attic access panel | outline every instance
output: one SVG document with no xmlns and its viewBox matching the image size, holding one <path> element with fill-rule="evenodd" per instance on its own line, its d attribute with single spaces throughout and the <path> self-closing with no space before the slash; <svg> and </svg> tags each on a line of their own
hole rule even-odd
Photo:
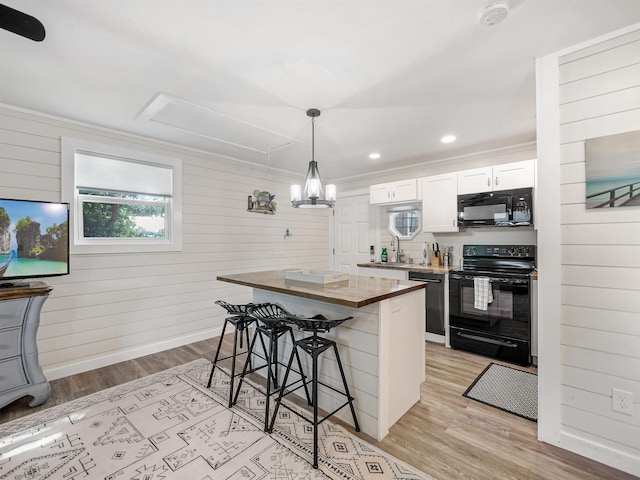
<svg viewBox="0 0 640 480">
<path fill-rule="evenodd" d="M 294 141 L 292 137 L 213 110 L 198 104 L 162 93 L 157 93 L 139 114 L 138 119 L 159 123 L 172 128 L 203 137 L 225 144 L 260 153 L 264 155 L 287 146 Z"/>
</svg>

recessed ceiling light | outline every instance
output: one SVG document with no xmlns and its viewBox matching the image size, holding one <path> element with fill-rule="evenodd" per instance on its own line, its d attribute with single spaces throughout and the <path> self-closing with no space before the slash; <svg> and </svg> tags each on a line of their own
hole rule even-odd
<svg viewBox="0 0 640 480">
<path fill-rule="evenodd" d="M 447 134 L 449 135 L 445 135 L 441 138 L 441 142 L 446 144 L 447 143 L 451 143 L 455 141 L 456 140 L 456 136 L 452 134 Z"/>
<path fill-rule="evenodd" d="M 375 160 L 381 158 L 381 154 L 376 152 L 372 152 L 374 153 L 369 154 L 369 158 L 373 160 Z"/>
</svg>

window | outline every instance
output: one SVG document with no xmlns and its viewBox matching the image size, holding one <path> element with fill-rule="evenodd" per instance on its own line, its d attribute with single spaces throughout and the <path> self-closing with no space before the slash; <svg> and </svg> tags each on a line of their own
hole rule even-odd
<svg viewBox="0 0 640 480">
<path fill-rule="evenodd" d="M 63 166 L 62 183 L 63 197 L 71 204 L 73 232 L 71 244 L 72 253 L 110 253 L 156 251 L 175 251 L 181 249 L 180 206 L 181 166 L 180 160 L 139 151 L 135 151 L 69 138 L 62 138 L 62 160 Z"/>
<path fill-rule="evenodd" d="M 416 236 L 420 228 L 420 212 L 416 210 L 407 210 L 409 211 L 391 212 L 389 214 L 389 220 L 388 231 L 394 235 L 398 236 L 401 239 L 411 239 Z"/>
</svg>

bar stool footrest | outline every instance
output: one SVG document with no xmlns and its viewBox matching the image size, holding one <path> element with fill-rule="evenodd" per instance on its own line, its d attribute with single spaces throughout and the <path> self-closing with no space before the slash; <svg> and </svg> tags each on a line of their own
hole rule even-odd
<svg viewBox="0 0 640 480">
<path fill-rule="evenodd" d="M 234 355 L 230 355 L 222 358 L 218 358 L 217 363 L 211 366 L 213 370 L 217 369 L 221 371 L 221 372 L 231 378 L 231 372 L 225 368 L 219 365 L 219 363 L 223 362 L 230 359 L 234 358 Z M 236 354 L 236 358 L 248 354 L 248 351 L 244 351 Z M 266 361 L 266 359 L 261 355 L 253 353 L 253 355 L 258 358 Z M 238 377 L 242 375 L 241 368 L 239 372 L 238 370 L 233 376 Z"/>
<path fill-rule="evenodd" d="M 312 425 L 314 425 L 314 422 L 312 418 L 309 418 L 304 414 L 308 412 L 302 413 L 295 408 L 281 401 L 280 406 L 281 406 L 295 414 Z M 347 401 L 326 415 L 322 418 L 318 420 L 317 425 L 319 425 L 342 409 L 350 404 L 349 399 Z M 302 409 L 302 407 L 296 406 L 298 409 Z M 360 431 L 360 429 L 356 427 L 356 431 Z M 290 391 L 286 394 L 291 393 Z M 350 400 L 353 401 L 353 398 Z M 301 387 L 297 387 L 297 389 Z"/>
</svg>

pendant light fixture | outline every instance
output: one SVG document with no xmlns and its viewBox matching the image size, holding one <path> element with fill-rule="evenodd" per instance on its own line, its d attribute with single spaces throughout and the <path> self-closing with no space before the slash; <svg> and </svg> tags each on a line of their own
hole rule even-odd
<svg viewBox="0 0 640 480">
<path fill-rule="evenodd" d="M 291 185 L 291 198 L 292 206 L 296 208 L 330 208 L 334 207 L 336 198 L 336 186 L 333 184 L 326 185 L 326 189 L 323 188 L 315 157 L 315 118 L 321 114 L 320 110 L 311 108 L 306 113 L 312 120 L 312 158 L 309 163 L 304 190 L 303 192 L 300 185 Z"/>
</svg>

